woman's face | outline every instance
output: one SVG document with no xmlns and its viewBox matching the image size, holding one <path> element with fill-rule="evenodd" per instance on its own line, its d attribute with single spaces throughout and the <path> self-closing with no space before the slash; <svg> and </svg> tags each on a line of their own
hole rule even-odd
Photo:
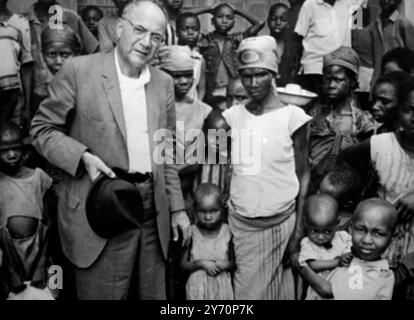
<svg viewBox="0 0 414 320">
<path fill-rule="evenodd" d="M 394 110 L 394 112 L 398 104 L 395 86 L 390 83 L 380 83 L 375 87 L 374 94 L 374 103 L 372 109 L 372 114 L 375 120 L 380 123 L 383 123 L 390 119 L 391 119 L 391 111 Z"/>
<path fill-rule="evenodd" d="M 249 68 L 243 69 L 240 72 L 242 83 L 250 97 L 255 101 L 260 101 L 264 99 L 268 95 L 271 90 L 272 86 L 273 75 L 271 71 L 261 68 Z"/>
<path fill-rule="evenodd" d="M 43 53 L 44 59 L 47 66 L 53 75 L 57 73 L 62 67 L 65 60 L 75 55 L 74 50 L 67 44 L 63 42 L 53 42 L 46 47 Z"/>
</svg>

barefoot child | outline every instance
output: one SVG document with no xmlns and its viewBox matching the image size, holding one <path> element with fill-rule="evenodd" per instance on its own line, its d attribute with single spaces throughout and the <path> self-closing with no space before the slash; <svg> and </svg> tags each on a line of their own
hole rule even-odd
<svg viewBox="0 0 414 320">
<path fill-rule="evenodd" d="M 307 236 L 301 242 L 301 248 L 299 256 L 299 264 L 302 266 L 307 266 L 315 272 L 322 278 L 326 279 L 332 270 L 345 263 L 351 258 L 350 252 L 351 250 L 351 237 L 346 231 L 335 231 L 339 221 L 338 216 L 338 205 L 334 198 L 328 195 L 320 194 L 308 197 L 305 208 L 305 217 L 304 221 L 307 232 Z M 309 286 L 305 300 L 319 300 L 322 298 Z"/>
<path fill-rule="evenodd" d="M 30 169 L 22 166 L 23 152 L 22 137 L 19 129 L 14 123 L 6 122 L 1 125 L 0 132 L 0 246 L 3 252 L 3 265 L 7 281 L 6 285 L 9 293 L 8 299 L 54 299 L 47 287 L 48 268 L 50 264 L 48 253 L 48 222 L 43 205 L 43 197 L 52 184 L 52 179 L 40 169 Z"/>
<path fill-rule="evenodd" d="M 184 270 L 190 274 L 186 287 L 187 300 L 233 300 L 233 291 L 231 277 L 231 272 L 236 268 L 232 251 L 231 236 L 229 228 L 227 224 L 223 223 L 222 216 L 222 199 L 218 187 L 213 184 L 206 183 L 199 186 L 195 193 L 195 200 L 196 224 L 191 226 L 192 232 L 192 242 L 189 248 L 185 252 L 182 259 L 181 265 Z"/>
</svg>

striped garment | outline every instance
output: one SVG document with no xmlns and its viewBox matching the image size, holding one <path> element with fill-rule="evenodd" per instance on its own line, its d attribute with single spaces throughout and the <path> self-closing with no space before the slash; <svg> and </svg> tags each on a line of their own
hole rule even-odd
<svg viewBox="0 0 414 320">
<path fill-rule="evenodd" d="M 394 133 L 387 133 L 371 137 L 371 159 L 374 167 L 378 175 L 380 184 L 379 193 L 380 197 L 388 201 L 393 204 L 396 204 L 399 198 L 410 192 L 414 192 L 414 159 L 405 152 L 400 145 Z M 407 223 L 397 225 L 397 229 L 391 244 L 384 255 L 389 261 L 391 268 L 395 268 L 397 264 L 403 256 L 414 251 L 414 219 L 410 219 Z"/>
<path fill-rule="evenodd" d="M 234 288 L 235 300 L 292 300 L 295 298 L 293 278 L 290 269 L 284 269 L 282 265 L 282 260 L 290 238 L 295 226 L 296 217 L 293 207 L 286 219 L 277 223 L 272 222 L 267 218 L 255 218 L 251 219 L 242 217 L 235 212 L 233 207 L 230 204 L 229 213 L 229 225 L 232 233 L 235 252 L 235 257 L 237 268 L 234 274 L 233 284 Z M 264 226 L 267 222 L 268 226 Z"/>
</svg>

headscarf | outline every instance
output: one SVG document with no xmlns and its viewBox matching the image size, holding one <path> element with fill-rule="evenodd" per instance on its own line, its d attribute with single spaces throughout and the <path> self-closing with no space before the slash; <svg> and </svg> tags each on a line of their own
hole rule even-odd
<svg viewBox="0 0 414 320">
<path fill-rule="evenodd" d="M 174 45 L 170 46 L 166 46 L 162 47 L 159 51 L 159 56 L 160 62 L 159 67 L 166 70 L 171 71 L 193 71 L 194 67 L 194 60 L 192 56 L 192 50 L 187 46 L 183 46 Z"/>
<path fill-rule="evenodd" d="M 354 72 L 357 76 L 359 72 L 360 60 L 358 54 L 350 47 L 342 46 L 335 50 L 324 56 L 323 63 L 324 68 L 335 65 L 344 67 Z"/>
<path fill-rule="evenodd" d="M 78 35 L 67 25 L 63 25 L 63 28 L 54 28 L 46 27 L 42 32 L 41 36 L 42 50 L 44 51 L 50 43 L 58 42 L 62 42 L 66 44 L 76 52 L 81 52 L 81 42 Z"/>
</svg>

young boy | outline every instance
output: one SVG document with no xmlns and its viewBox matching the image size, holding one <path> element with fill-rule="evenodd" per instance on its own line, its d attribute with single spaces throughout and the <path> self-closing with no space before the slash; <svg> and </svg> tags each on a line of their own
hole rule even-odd
<svg viewBox="0 0 414 320">
<path fill-rule="evenodd" d="M 98 25 L 99 21 L 103 18 L 103 14 L 102 10 L 98 7 L 93 5 L 88 6 L 82 10 L 81 16 L 86 25 L 90 31 L 95 37 L 97 40 L 98 38 Z"/>
<path fill-rule="evenodd" d="M 194 82 L 189 94 L 187 95 L 196 98 L 196 93 L 199 100 L 203 100 L 205 93 L 205 61 L 203 57 L 200 53 L 197 44 L 200 34 L 200 22 L 198 16 L 190 12 L 186 12 L 178 15 L 176 22 L 176 31 L 178 39 L 178 44 L 182 46 L 189 46 L 192 51 L 192 56 L 194 60 Z"/>
<path fill-rule="evenodd" d="M 0 100 L 3 104 L 0 113 L 0 121 L 13 120 L 16 124 L 21 125 L 24 121 L 26 125 L 29 118 L 31 87 L 31 80 L 32 62 L 30 33 L 29 24 L 25 17 L 10 12 L 7 8 L 7 0 L 0 0 L 0 51 L 2 54 L 2 60 L 0 66 Z"/>
<path fill-rule="evenodd" d="M 129 0 L 112 0 L 117 11 L 117 13 L 112 15 L 106 16 L 101 19 L 98 24 L 98 28 L 99 50 L 102 52 L 108 52 L 112 50 L 116 46 L 117 42 L 117 36 L 116 29 L 117 23 L 123 8 L 128 1 Z"/>
<path fill-rule="evenodd" d="M 236 51 L 241 41 L 245 38 L 256 35 L 264 26 L 265 22 L 260 21 L 250 14 L 240 11 L 230 4 L 226 3 L 221 3 L 211 8 L 200 9 L 196 14 L 211 13 L 213 16 L 212 20 L 215 30 L 204 36 L 200 42 L 200 49 L 206 61 L 206 92 L 205 101 L 212 96 L 218 95 L 225 96 L 225 92 L 229 79 L 237 75 L 237 56 Z M 241 33 L 237 33 L 229 34 L 233 28 L 235 23 L 235 15 L 238 15 L 248 20 L 253 25 Z"/>
<path fill-rule="evenodd" d="M 302 266 L 307 266 L 319 275 L 325 279 L 329 276 L 330 272 L 340 265 L 344 265 L 350 258 L 351 244 L 351 237 L 346 231 L 336 231 L 339 222 L 338 213 L 338 205 L 334 198 L 325 194 L 318 195 L 314 195 L 308 198 L 305 205 L 304 220 L 307 236 L 301 242 L 301 248 L 299 256 L 299 264 Z M 320 300 L 320 296 L 310 287 L 307 293 L 306 300 Z"/>
<path fill-rule="evenodd" d="M 301 61 L 302 66 L 299 79 L 300 85 L 305 89 L 319 94 L 321 92 L 322 80 L 322 72 L 323 56 L 336 49 L 342 46 L 351 46 L 351 32 L 350 23 L 353 11 L 360 6 L 366 6 L 367 0 L 306 0 L 301 8 L 296 26 L 295 31 L 303 45 L 303 53 Z"/>
<path fill-rule="evenodd" d="M 248 94 L 241 81 L 241 77 L 234 77 L 236 78 L 231 78 L 228 84 L 226 93 L 227 95 L 227 108 L 229 108 L 236 104 L 238 105 L 242 104 L 243 105 L 247 105 L 247 104 L 250 100 L 250 98 Z"/>
<path fill-rule="evenodd" d="M 289 83 L 293 83 L 296 78 L 300 63 L 299 50 L 299 44 L 289 25 L 289 11 L 291 7 L 289 0 L 278 0 L 270 7 L 267 21 L 271 36 L 275 38 L 277 45 L 278 55 L 280 60 L 279 65 L 279 73 L 276 78 L 277 86 L 282 87 Z"/>
<path fill-rule="evenodd" d="M 381 255 L 387 248 L 392 238 L 396 224 L 397 218 L 397 214 L 395 208 L 387 202 L 379 199 L 369 199 L 360 203 L 356 209 L 352 221 L 352 253 L 353 257 L 348 266 L 335 269 L 330 275 L 327 280 L 319 276 L 308 266 L 301 266 L 300 271 L 303 276 L 317 293 L 324 298 L 339 300 L 390 300 L 392 296 L 394 281 L 394 277 L 393 273 L 389 268 L 387 260 L 381 259 Z"/>
<path fill-rule="evenodd" d="M 178 16 L 181 12 L 181 9 L 183 5 L 183 0 L 162 0 L 163 5 L 165 6 L 168 19 L 167 29 L 166 30 L 165 45 L 177 45 L 178 41 L 176 37 L 176 20 Z"/>
<path fill-rule="evenodd" d="M 370 32 L 372 41 L 373 49 L 374 68 L 373 83 L 375 83 L 381 72 L 381 64 L 383 55 L 390 50 L 399 47 L 403 47 L 414 51 L 414 26 L 413 22 L 408 20 L 401 15 L 397 9 L 400 4 L 401 0 L 380 0 L 379 3 L 381 8 L 381 12 L 375 23 L 370 26 Z"/>
</svg>

